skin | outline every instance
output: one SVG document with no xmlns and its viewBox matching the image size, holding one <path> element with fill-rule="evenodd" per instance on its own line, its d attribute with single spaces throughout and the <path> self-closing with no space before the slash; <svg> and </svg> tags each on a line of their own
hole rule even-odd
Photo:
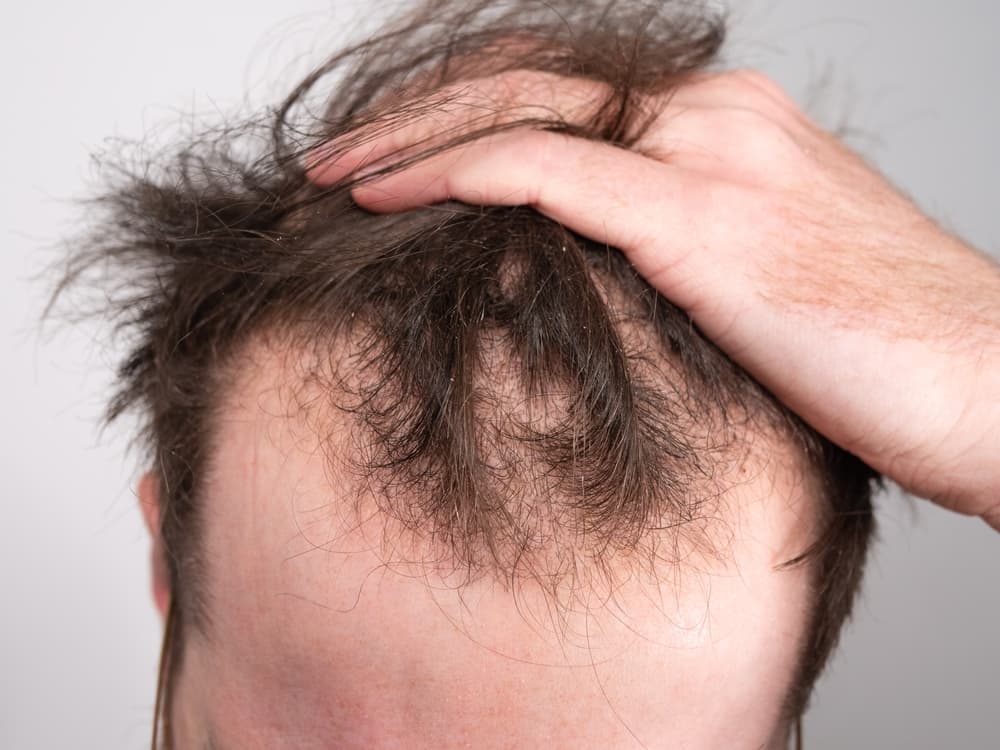
<svg viewBox="0 0 1000 750">
<path fill-rule="evenodd" d="M 551 596 L 526 583 L 514 608 L 510 593 L 488 579 L 458 588 L 448 576 L 399 561 L 420 558 L 385 548 L 394 533 L 383 517 L 359 525 L 339 512 L 350 478 L 330 470 L 311 430 L 276 395 L 291 374 L 273 351 L 232 392 L 207 494 L 205 529 L 212 608 L 210 633 L 193 633 L 183 662 L 173 718 L 179 747 L 202 747 L 210 734 L 217 748 L 522 747 L 779 748 L 787 735 L 778 710 L 792 677 L 808 611 L 807 570 L 777 570 L 809 537 L 815 509 L 790 460 L 753 461 L 725 501 L 724 554 L 684 566 L 661 566 L 645 578 L 624 576 L 610 600 L 599 582 Z M 914 493 L 1000 526 L 1000 268 L 940 228 L 856 155 L 808 120 L 778 87 L 756 73 L 697 74 L 660 105 L 662 114 L 635 152 L 546 132 L 518 129 L 429 159 L 384 179 L 376 169 L 410 146 L 464 126 L 484 97 L 519 107 L 541 100 L 572 118 L 584 111 L 595 84 L 520 73 L 467 83 L 434 116 L 352 151 L 318 152 L 310 168 L 313 181 L 327 185 L 363 168 L 377 171 L 353 191 L 356 201 L 373 211 L 392 212 L 452 198 L 474 204 L 527 204 L 583 234 L 622 249 L 651 284 L 690 313 L 704 333 L 814 427 Z M 159 541 L 154 542 L 154 596 L 162 610 L 170 602 Z M 154 481 L 139 488 L 155 540 L 159 513 Z"/>
<path fill-rule="evenodd" d="M 373 174 L 353 191 L 356 202 L 374 212 L 394 212 L 451 198 L 473 204 L 529 205 L 580 233 L 621 249 L 654 287 L 685 310 L 710 338 L 812 426 L 910 491 L 960 513 L 979 516 L 1000 531 L 1000 313 L 1000 267 L 979 251 L 941 229 L 861 158 L 809 120 L 776 84 L 755 71 L 695 74 L 669 97 L 649 102 L 661 115 L 634 152 L 545 130 L 520 129 L 457 148 L 385 178 L 377 169 L 414 145 L 432 145 L 435 132 L 453 135 L 483 112 L 483 102 L 520 113 L 542 101 L 571 121 L 602 93 L 596 84 L 523 71 L 464 83 L 448 92 L 446 109 L 346 152 L 334 145 L 314 155 L 310 176 L 323 186 L 363 168 Z"/>
<path fill-rule="evenodd" d="M 550 747 L 751 749 L 784 747 L 787 728 L 780 709 L 793 677 L 810 607 L 809 568 L 776 569 L 809 544 L 817 515 L 816 499 L 789 444 L 761 438 L 758 454 L 748 455 L 722 501 L 720 519 L 706 530 L 716 542 L 717 554 L 700 554 L 679 537 L 683 565 L 658 560 L 652 569 L 618 558 L 612 583 L 582 567 L 579 576 L 546 593 L 529 577 L 513 593 L 489 577 L 465 584 L 461 577 L 420 562 L 436 554 L 424 539 L 406 543 L 389 520 L 364 505 L 359 518 L 347 511 L 354 481 L 341 460 L 352 455 L 351 426 L 335 413 L 319 414 L 333 442 L 319 443 L 315 414 L 290 408 L 288 354 L 260 347 L 241 373 L 219 415 L 221 430 L 205 489 L 204 526 L 210 625 L 205 633 L 190 630 L 172 716 L 177 747 L 233 749 Z M 159 510 L 154 482 L 147 476 L 139 490 L 154 537 Z M 164 609 L 169 600 L 159 543 L 154 550 L 156 599 Z"/>
</svg>

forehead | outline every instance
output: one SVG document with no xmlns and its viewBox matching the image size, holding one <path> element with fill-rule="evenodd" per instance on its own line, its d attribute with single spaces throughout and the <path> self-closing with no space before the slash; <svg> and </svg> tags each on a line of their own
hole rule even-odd
<svg viewBox="0 0 1000 750">
<path fill-rule="evenodd" d="M 210 631 L 192 639 L 188 724 L 212 728 L 221 747 L 464 747 L 456 738 L 481 746 L 565 744 L 575 736 L 593 746 L 613 747 L 633 734 L 662 737 L 701 715 L 699 731 L 717 732 L 721 748 L 736 725 L 764 737 L 772 729 L 793 672 L 807 615 L 808 583 L 804 570 L 776 571 L 775 566 L 795 555 L 807 541 L 811 502 L 780 462 L 752 468 L 727 500 L 718 531 L 726 552 L 716 558 L 674 546 L 668 563 L 655 568 L 617 560 L 614 576 L 596 572 L 586 557 L 567 554 L 573 572 L 555 581 L 526 577 L 515 584 L 487 575 L 473 577 L 440 563 L 440 545 L 409 542 L 373 504 L 355 512 L 349 419 L 336 411 L 324 412 L 321 430 L 312 411 L 289 409 L 288 368 L 284 358 L 263 356 L 236 386 L 220 414 L 213 468 L 205 491 L 204 534 Z M 705 710 L 720 714 L 713 722 L 704 721 Z"/>
</svg>

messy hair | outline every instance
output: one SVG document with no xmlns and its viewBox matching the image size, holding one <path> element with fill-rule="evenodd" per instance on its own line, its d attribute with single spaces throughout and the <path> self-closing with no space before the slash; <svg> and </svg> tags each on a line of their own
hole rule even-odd
<svg viewBox="0 0 1000 750">
<path fill-rule="evenodd" d="M 160 486 L 161 527 L 172 591 L 155 722 L 167 747 L 171 690 L 186 630 L 208 627 L 209 596 L 205 590 L 199 532 L 205 471 L 212 455 L 216 414 L 250 344 L 265 335 L 313 353 L 334 407 L 350 413 L 358 427 L 358 471 L 388 518 L 443 547 L 471 575 L 493 574 L 512 581 L 553 545 L 582 544 L 597 566 L 614 556 L 653 548 L 648 540 L 687 534 L 692 539 L 726 487 L 724 466 L 760 432 L 792 444 L 821 503 L 821 527 L 813 544 L 788 564 L 810 564 L 815 612 L 786 714 L 798 717 L 852 607 L 872 530 L 871 495 L 879 480 L 874 471 L 809 428 L 700 333 L 687 314 L 659 295 L 616 249 L 580 236 L 527 207 L 476 208 L 450 203 L 391 216 L 372 215 L 352 203 L 350 190 L 368 177 L 353 172 L 329 187 L 310 183 L 306 156 L 335 137 L 345 150 L 390 132 L 445 102 L 436 93 L 487 75 L 534 71 L 598 82 L 604 92 L 581 122 L 537 106 L 524 114 L 486 107 L 471 126 L 410 150 L 380 175 L 456 145 L 515 127 L 547 129 L 634 150 L 656 113 L 648 103 L 668 95 L 690 75 L 716 64 L 725 31 L 724 16 L 691 2 L 591 0 L 428 0 L 375 35 L 332 55 L 270 112 L 207 131 L 153 157 L 111 159 L 87 236 L 76 243 L 59 289 L 92 290 L 126 346 L 107 419 L 132 411 L 141 419 L 141 441 Z M 541 404 L 546 418 L 535 422 L 502 393 L 511 377 L 523 402 Z M 366 374 L 359 382 L 343 376 L 337 341 L 356 346 L 350 367 Z"/>
</svg>

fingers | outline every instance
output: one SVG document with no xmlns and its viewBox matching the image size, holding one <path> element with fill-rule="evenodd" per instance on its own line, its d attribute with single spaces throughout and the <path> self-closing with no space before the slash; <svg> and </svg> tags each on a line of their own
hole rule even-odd
<svg viewBox="0 0 1000 750">
<path fill-rule="evenodd" d="M 319 186 L 331 185 L 358 170 L 369 168 L 388 160 L 398 161 L 411 154 L 431 150 L 435 145 L 454 142 L 465 134 L 510 123 L 529 121 L 583 123 L 611 90 L 607 86 L 593 81 L 530 71 L 514 71 L 491 77 L 465 81 L 447 86 L 427 97 L 390 110 L 389 115 L 343 138 L 339 138 L 319 149 L 310 157 L 307 172 L 309 179 Z"/>
<path fill-rule="evenodd" d="M 398 128 L 375 123 L 376 132 L 339 139 L 315 159 L 308 175 L 319 185 L 332 184 L 349 176 L 362 178 L 352 192 L 357 203 L 376 212 L 397 212 L 450 199 L 476 205 L 529 205 L 584 236 L 622 249 L 648 281 L 677 303 L 691 310 L 700 303 L 682 290 L 684 278 L 694 278 L 691 263 L 697 249 L 724 247 L 734 203 L 724 197 L 726 185 L 739 187 L 764 172 L 773 175 L 775 162 L 797 148 L 792 137 L 758 110 L 777 107 L 776 94 L 744 74 L 697 74 L 666 103 L 656 124 L 638 148 L 655 155 L 656 159 L 602 143 L 531 128 L 518 128 L 475 139 L 397 170 L 390 166 L 401 159 L 427 152 L 437 142 L 450 143 L 465 133 L 519 120 L 534 113 L 543 120 L 584 118 L 609 90 L 592 82 L 521 70 L 450 86 L 412 108 L 400 107 Z M 734 91 L 746 94 L 734 100 Z"/>
<path fill-rule="evenodd" d="M 689 74 L 683 85 L 678 87 L 670 96 L 671 104 L 679 107 L 738 108 L 776 116 L 783 114 L 802 114 L 797 104 L 777 83 L 758 71 L 747 69 L 721 72 L 706 72 L 700 71 Z"/>
<path fill-rule="evenodd" d="M 586 237 L 621 249 L 650 282 L 666 294 L 672 293 L 678 267 L 696 247 L 704 247 L 705 203 L 711 199 L 712 183 L 701 176 L 611 145 L 544 131 L 525 129 L 485 138 L 435 156 L 402 171 L 358 185 L 352 192 L 357 203 L 375 212 L 395 212 L 449 199 L 477 205 L 528 205 Z"/>
<path fill-rule="evenodd" d="M 310 180 L 320 186 L 332 185 L 358 170 L 432 149 L 436 145 L 452 142 L 474 131 L 516 122 L 562 122 L 583 124 L 611 91 L 607 84 L 535 71 L 511 71 L 494 76 L 463 81 L 445 87 L 428 96 L 391 110 L 385 118 L 316 150 L 306 168 Z M 694 161 L 713 162 L 720 147 L 734 144 L 728 133 L 740 126 L 725 128 L 725 121 L 742 115 L 744 120 L 755 117 L 791 127 L 803 117 L 791 99 L 775 84 L 754 70 L 719 73 L 692 73 L 673 91 L 661 99 L 660 124 L 640 144 L 658 155 L 676 150 L 680 159 L 689 154 Z"/>
</svg>

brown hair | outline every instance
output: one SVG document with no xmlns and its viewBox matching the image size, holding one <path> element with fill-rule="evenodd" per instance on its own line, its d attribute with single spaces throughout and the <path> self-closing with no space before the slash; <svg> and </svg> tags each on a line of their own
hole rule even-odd
<svg viewBox="0 0 1000 750">
<path fill-rule="evenodd" d="M 428 0 L 369 39 L 336 54 L 301 83 L 275 112 L 206 133 L 152 159 L 111 159 L 108 184 L 96 199 L 92 231 L 69 260 L 60 289 L 92 290 L 128 344 L 107 418 L 135 410 L 142 419 L 141 440 L 158 475 L 162 506 L 161 529 L 173 589 L 161 668 L 156 724 L 168 718 L 172 684 L 187 629 L 207 627 L 209 610 L 199 555 L 200 484 L 213 446 L 214 413 L 249 341 L 271 331 L 329 361 L 333 340 L 359 340 L 368 384 L 338 406 L 357 417 L 370 446 L 358 466 L 383 491 L 379 506 L 406 528 L 444 541 L 454 561 L 471 572 L 512 578 L 543 542 L 515 501 L 524 488 L 509 480 L 520 461 L 557 490 L 559 526 L 590 538 L 596 565 L 618 552 L 637 550 L 657 532 L 691 535 L 718 491 L 718 465 L 739 452 L 755 431 L 781 436 L 796 447 L 826 509 L 818 540 L 788 565 L 810 563 L 815 577 L 815 614 L 786 716 L 798 717 L 852 607 L 873 525 L 870 500 L 879 479 L 871 469 L 809 428 L 705 338 L 686 315 L 641 279 L 620 252 L 572 233 L 529 208 L 474 208 L 452 204 L 378 217 L 360 209 L 349 199 L 356 175 L 323 190 L 308 182 L 302 157 L 328 138 L 345 135 L 344 147 L 391 130 L 442 99 L 431 94 L 447 84 L 505 71 L 532 70 L 599 81 L 608 92 L 583 122 L 568 122 L 554 112 L 521 117 L 488 110 L 475 128 L 406 155 L 394 169 L 454 144 L 512 127 L 547 128 L 632 149 L 653 116 L 647 94 L 668 94 L 689 74 L 713 64 L 724 37 L 724 18 L 689 2 Z M 558 385 L 557 417 L 541 428 L 504 413 L 483 360 L 493 346 L 511 354 L 523 392 L 544 402 Z"/>
</svg>

